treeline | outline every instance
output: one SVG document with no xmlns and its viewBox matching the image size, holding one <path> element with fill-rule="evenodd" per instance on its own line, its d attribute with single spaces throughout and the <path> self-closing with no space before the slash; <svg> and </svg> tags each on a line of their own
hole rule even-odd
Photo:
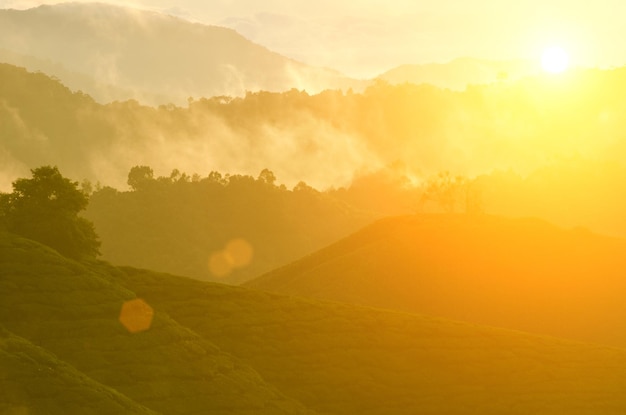
<svg viewBox="0 0 626 415">
<path fill-rule="evenodd" d="M 92 192 L 85 216 L 93 222 L 103 242 L 101 249 L 104 258 L 116 264 L 130 265 L 190 276 L 205 280 L 219 280 L 234 283 L 254 277 L 312 252 L 356 230 L 370 221 L 374 215 L 367 212 L 361 212 L 332 196 L 318 191 L 302 182 L 290 189 L 283 185 L 278 185 L 273 173 L 265 168 L 257 177 L 246 175 L 231 175 L 212 172 L 207 176 L 191 175 L 175 170 L 168 176 L 155 176 L 151 167 L 135 166 L 128 174 L 129 191 L 122 191 L 109 187 L 101 187 Z M 237 255 L 248 255 L 247 260 L 241 262 Z"/>
</svg>

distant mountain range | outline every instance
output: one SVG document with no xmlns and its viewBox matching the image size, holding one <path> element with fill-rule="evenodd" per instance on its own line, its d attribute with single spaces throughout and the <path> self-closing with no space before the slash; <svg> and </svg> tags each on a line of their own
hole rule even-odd
<svg viewBox="0 0 626 415">
<path fill-rule="evenodd" d="M 286 91 L 294 88 L 312 93 L 328 89 L 363 90 L 373 80 L 356 80 L 331 69 L 310 66 L 278 54 L 250 41 L 231 29 L 195 23 L 165 14 L 99 3 L 66 3 L 55 5 L 47 5 L 25 10 L 0 9 L 0 61 L 23 67 L 31 71 L 40 71 L 57 78 L 72 90 L 80 90 L 102 103 L 132 99 L 151 105 L 174 103 L 182 106 L 190 98 L 221 96 L 242 96 L 248 91 Z M 408 82 L 420 84 L 427 83 L 444 88 L 464 89 L 465 85 L 517 79 L 533 72 L 532 64 L 524 61 L 500 62 L 465 58 L 442 64 L 402 65 L 383 74 L 378 78 L 394 84 Z"/>
<path fill-rule="evenodd" d="M 498 61 L 470 58 L 459 58 L 446 63 L 414 64 L 407 64 L 399 66 L 381 74 L 378 78 L 393 84 L 411 83 L 418 84 L 429 84 L 443 88 L 462 90 L 472 84 L 487 84 L 495 82 L 512 81 L 535 74 L 539 71 L 538 65 L 532 61 L 524 60 Z"/>
<path fill-rule="evenodd" d="M 538 219 L 510 219 L 491 216 L 445 215 L 419 215 L 384 219 L 314 254 L 248 282 L 243 286 L 281 293 L 440 316 L 453 319 L 624 347 L 626 343 L 626 311 L 622 294 L 626 289 L 623 272 L 626 267 L 626 240 L 605 237 L 578 230 L 564 230 Z"/>
<path fill-rule="evenodd" d="M 0 10 L 0 61 L 26 67 L 32 71 L 39 70 L 56 77 L 73 90 L 81 89 L 99 101 L 124 100 L 134 98 L 149 104 L 184 103 L 189 98 L 229 95 L 241 96 L 248 91 L 283 91 L 295 88 L 315 92 L 330 88 L 358 87 L 361 82 L 350 79 L 333 70 L 308 66 L 280 55 L 252 42 L 230 29 L 193 23 L 169 15 L 97 3 L 67 3 L 51 6 L 43 6 L 26 10 Z"/>
</svg>

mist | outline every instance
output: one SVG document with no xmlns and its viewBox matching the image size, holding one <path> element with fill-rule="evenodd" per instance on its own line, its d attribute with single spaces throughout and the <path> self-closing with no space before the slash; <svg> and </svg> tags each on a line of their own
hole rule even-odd
<svg viewBox="0 0 626 415">
<path fill-rule="evenodd" d="M 199 24 L 161 13 L 97 3 L 90 4 L 70 3 L 24 10 L 0 10 L 0 59 L 7 63 L 25 67 L 31 71 L 41 71 L 57 78 L 74 91 L 82 90 L 101 103 L 133 99 L 149 105 L 185 105 L 188 99 L 223 95 L 242 96 L 247 92 L 260 90 L 280 92 L 294 88 L 305 89 L 312 93 L 328 88 L 362 88 L 362 82 L 343 76 L 337 71 L 304 64 L 271 51 L 247 39 L 232 29 Z"/>
<path fill-rule="evenodd" d="M 58 165 L 77 180 L 86 179 L 119 188 L 125 188 L 126 174 L 134 165 L 150 165 L 158 175 L 167 175 L 174 169 L 205 175 L 212 171 L 255 175 L 264 168 L 272 169 L 279 182 L 291 187 L 301 181 L 320 189 L 347 186 L 353 178 L 395 163 L 402 163 L 410 179 L 417 182 L 444 170 L 472 177 L 498 170 L 512 169 L 525 177 L 541 167 L 575 156 L 601 161 L 616 160 L 625 143 L 616 132 L 623 127 L 623 120 L 617 116 L 624 108 L 619 96 L 623 88 L 622 70 L 574 72 L 560 80 L 544 76 L 468 88 L 461 93 L 425 85 L 391 85 L 381 82 L 360 93 L 329 90 L 315 95 L 294 89 L 284 93 L 250 92 L 243 97 L 219 97 L 190 100 L 185 107 L 172 105 L 148 106 L 133 100 L 102 105 L 43 76 L 12 69 L 7 65 L 5 75 L 33 85 L 19 88 L 6 84 L 0 111 L 8 136 L 2 145 L 4 184 L 23 173 L 25 168 L 43 164 Z M 39 97 L 36 105 L 17 101 L 18 94 L 39 94 L 43 87 L 50 93 Z"/>
<path fill-rule="evenodd" d="M 601 0 L 591 5 L 563 0 L 504 2 L 490 0 L 386 1 L 183 0 L 77 1 L 0 0 L 0 414 L 51 413 L 341 415 L 483 414 L 626 413 L 626 278 L 626 197 L 622 194 L 626 179 L 626 67 L 606 69 L 607 62 L 622 65 L 623 3 Z"/>
<path fill-rule="evenodd" d="M 316 66 L 333 68 L 354 78 L 372 78 L 398 65 L 449 61 L 458 57 L 469 56 L 491 59 L 537 58 L 545 42 L 564 41 L 575 51 L 576 65 L 591 67 L 606 67 L 623 65 L 623 55 L 619 45 L 613 38 L 623 33 L 623 25 L 620 18 L 624 5 L 616 0 L 602 0 L 596 3 L 598 7 L 591 8 L 562 1 L 540 1 L 495 3 L 489 0 L 462 2 L 451 0 L 433 3 L 404 1 L 394 3 L 393 7 L 383 1 L 310 3 L 304 2 L 283 2 L 221 1 L 208 3 L 191 0 L 172 2 L 168 0 L 136 0 L 131 2 L 107 1 L 107 3 L 170 14 L 190 21 L 232 28 L 253 41 L 292 59 Z M 56 1 L 3 0 L 0 7 L 23 9 L 43 4 L 64 3 Z"/>
</svg>

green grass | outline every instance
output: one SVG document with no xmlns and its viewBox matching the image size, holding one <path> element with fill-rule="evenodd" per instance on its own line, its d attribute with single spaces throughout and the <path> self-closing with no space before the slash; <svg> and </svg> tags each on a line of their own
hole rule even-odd
<svg viewBox="0 0 626 415">
<path fill-rule="evenodd" d="M 35 243 L 4 234 L 0 238 L 0 323 L 12 332 L 46 349 L 90 378 L 114 389 L 131 399 L 149 408 L 164 414 L 218 413 L 306 413 L 305 408 L 280 393 L 261 379 L 257 372 L 230 355 L 223 352 L 214 344 L 173 320 L 161 310 L 156 309 L 150 330 L 132 334 L 118 320 L 123 303 L 136 297 L 132 291 L 123 288 L 112 280 L 112 274 L 121 274 L 114 268 L 96 264 L 81 264 L 65 259 L 53 251 Z M 55 398 L 60 408 L 71 405 L 60 396 Z M 27 390 L 32 386 L 28 383 L 22 386 Z"/>
<path fill-rule="evenodd" d="M 70 413 L 83 414 L 155 414 L 155 413 L 111 388 L 93 380 L 44 349 L 35 345 L 28 341 L 11 333 L 0 326 L 0 414 L 66 414 Z"/>
<path fill-rule="evenodd" d="M 195 280 L 131 268 L 117 268 L 102 262 L 79 263 L 68 260 L 39 244 L 0 233 L 0 363 L 3 392 L 0 403 L 4 412 L 26 408 L 34 413 L 128 413 L 152 410 L 164 414 L 321 414 L 325 415 L 572 414 L 626 414 L 626 351 L 618 349 L 451 321 L 433 317 L 287 296 Z M 154 320 L 149 330 L 130 334 L 117 319 L 123 302 L 140 297 L 154 309 Z M 63 383 L 69 391 L 55 393 Z"/>
<path fill-rule="evenodd" d="M 183 324 L 255 367 L 265 379 L 322 414 L 586 414 L 616 414 L 626 410 L 626 398 L 621 391 L 626 387 L 626 351 L 468 324 L 430 317 L 341 304 L 315 301 L 202 282 L 139 270 L 125 269 L 127 275 L 119 281 Z"/>
</svg>

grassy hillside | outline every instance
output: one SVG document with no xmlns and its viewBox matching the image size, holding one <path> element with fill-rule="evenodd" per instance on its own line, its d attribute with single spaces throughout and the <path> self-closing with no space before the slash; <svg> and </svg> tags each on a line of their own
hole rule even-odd
<svg viewBox="0 0 626 415">
<path fill-rule="evenodd" d="M 481 414 L 617 414 L 626 410 L 626 398 L 622 392 L 626 382 L 626 351 L 454 322 L 437 318 L 287 297 L 234 287 L 208 283 L 126 268 L 126 276 L 120 276 L 121 282 L 178 321 L 254 366 L 265 379 L 322 414 L 407 414 Z"/>
<path fill-rule="evenodd" d="M 89 378 L 41 347 L 36 346 L 27 340 L 11 333 L 0 326 L 0 414 L 66 414 L 70 413 L 117 414 L 152 414 L 156 413 L 140 405 L 113 389 Z"/>
<path fill-rule="evenodd" d="M 156 412 L 166 414 L 325 414 L 329 415 L 446 414 L 623 414 L 626 410 L 626 351 L 404 313 L 302 299 L 129 268 L 115 268 L 104 263 L 74 263 L 35 243 L 2 233 L 0 240 L 0 357 L 1 407 L 3 411 L 98 413 Z M 139 297 L 143 302 L 127 320 L 127 301 Z M 153 315 L 152 323 L 141 330 L 138 323 Z M 64 391 L 55 394 L 61 381 Z"/>
<path fill-rule="evenodd" d="M 416 215 L 382 220 L 314 254 L 245 284 L 249 287 L 284 293 L 422 313 L 502 327 L 621 346 L 626 346 L 626 308 L 622 299 L 626 288 L 623 272 L 626 267 L 626 241 L 592 234 L 583 230 L 564 230 L 539 220 L 460 215 Z"/>
<path fill-rule="evenodd" d="M 39 244 L 0 233 L 0 323 L 8 330 L 53 354 L 88 377 L 159 413 L 172 414 L 210 413 L 215 414 L 247 413 L 292 414 L 308 413 L 301 405 L 285 397 L 261 379 L 257 372 L 221 350 L 213 343 L 174 321 L 160 309 L 149 312 L 144 308 L 130 308 L 131 315 L 123 314 L 126 302 L 136 298 L 135 294 L 112 281 L 113 275 L 119 272 L 112 268 L 97 264 L 90 265 L 71 262 Z M 26 378 L 22 383 L 9 379 L 13 386 L 34 400 L 23 403 L 37 407 L 40 398 L 49 397 L 54 405 L 63 408 L 71 408 L 72 402 L 67 400 L 67 395 L 29 396 L 48 392 Z M 141 331 L 141 327 L 133 325 L 153 313 L 149 329 Z M 127 322 L 132 330 L 127 330 L 121 321 Z M 106 413 L 105 408 L 97 408 L 97 413 Z"/>
</svg>

